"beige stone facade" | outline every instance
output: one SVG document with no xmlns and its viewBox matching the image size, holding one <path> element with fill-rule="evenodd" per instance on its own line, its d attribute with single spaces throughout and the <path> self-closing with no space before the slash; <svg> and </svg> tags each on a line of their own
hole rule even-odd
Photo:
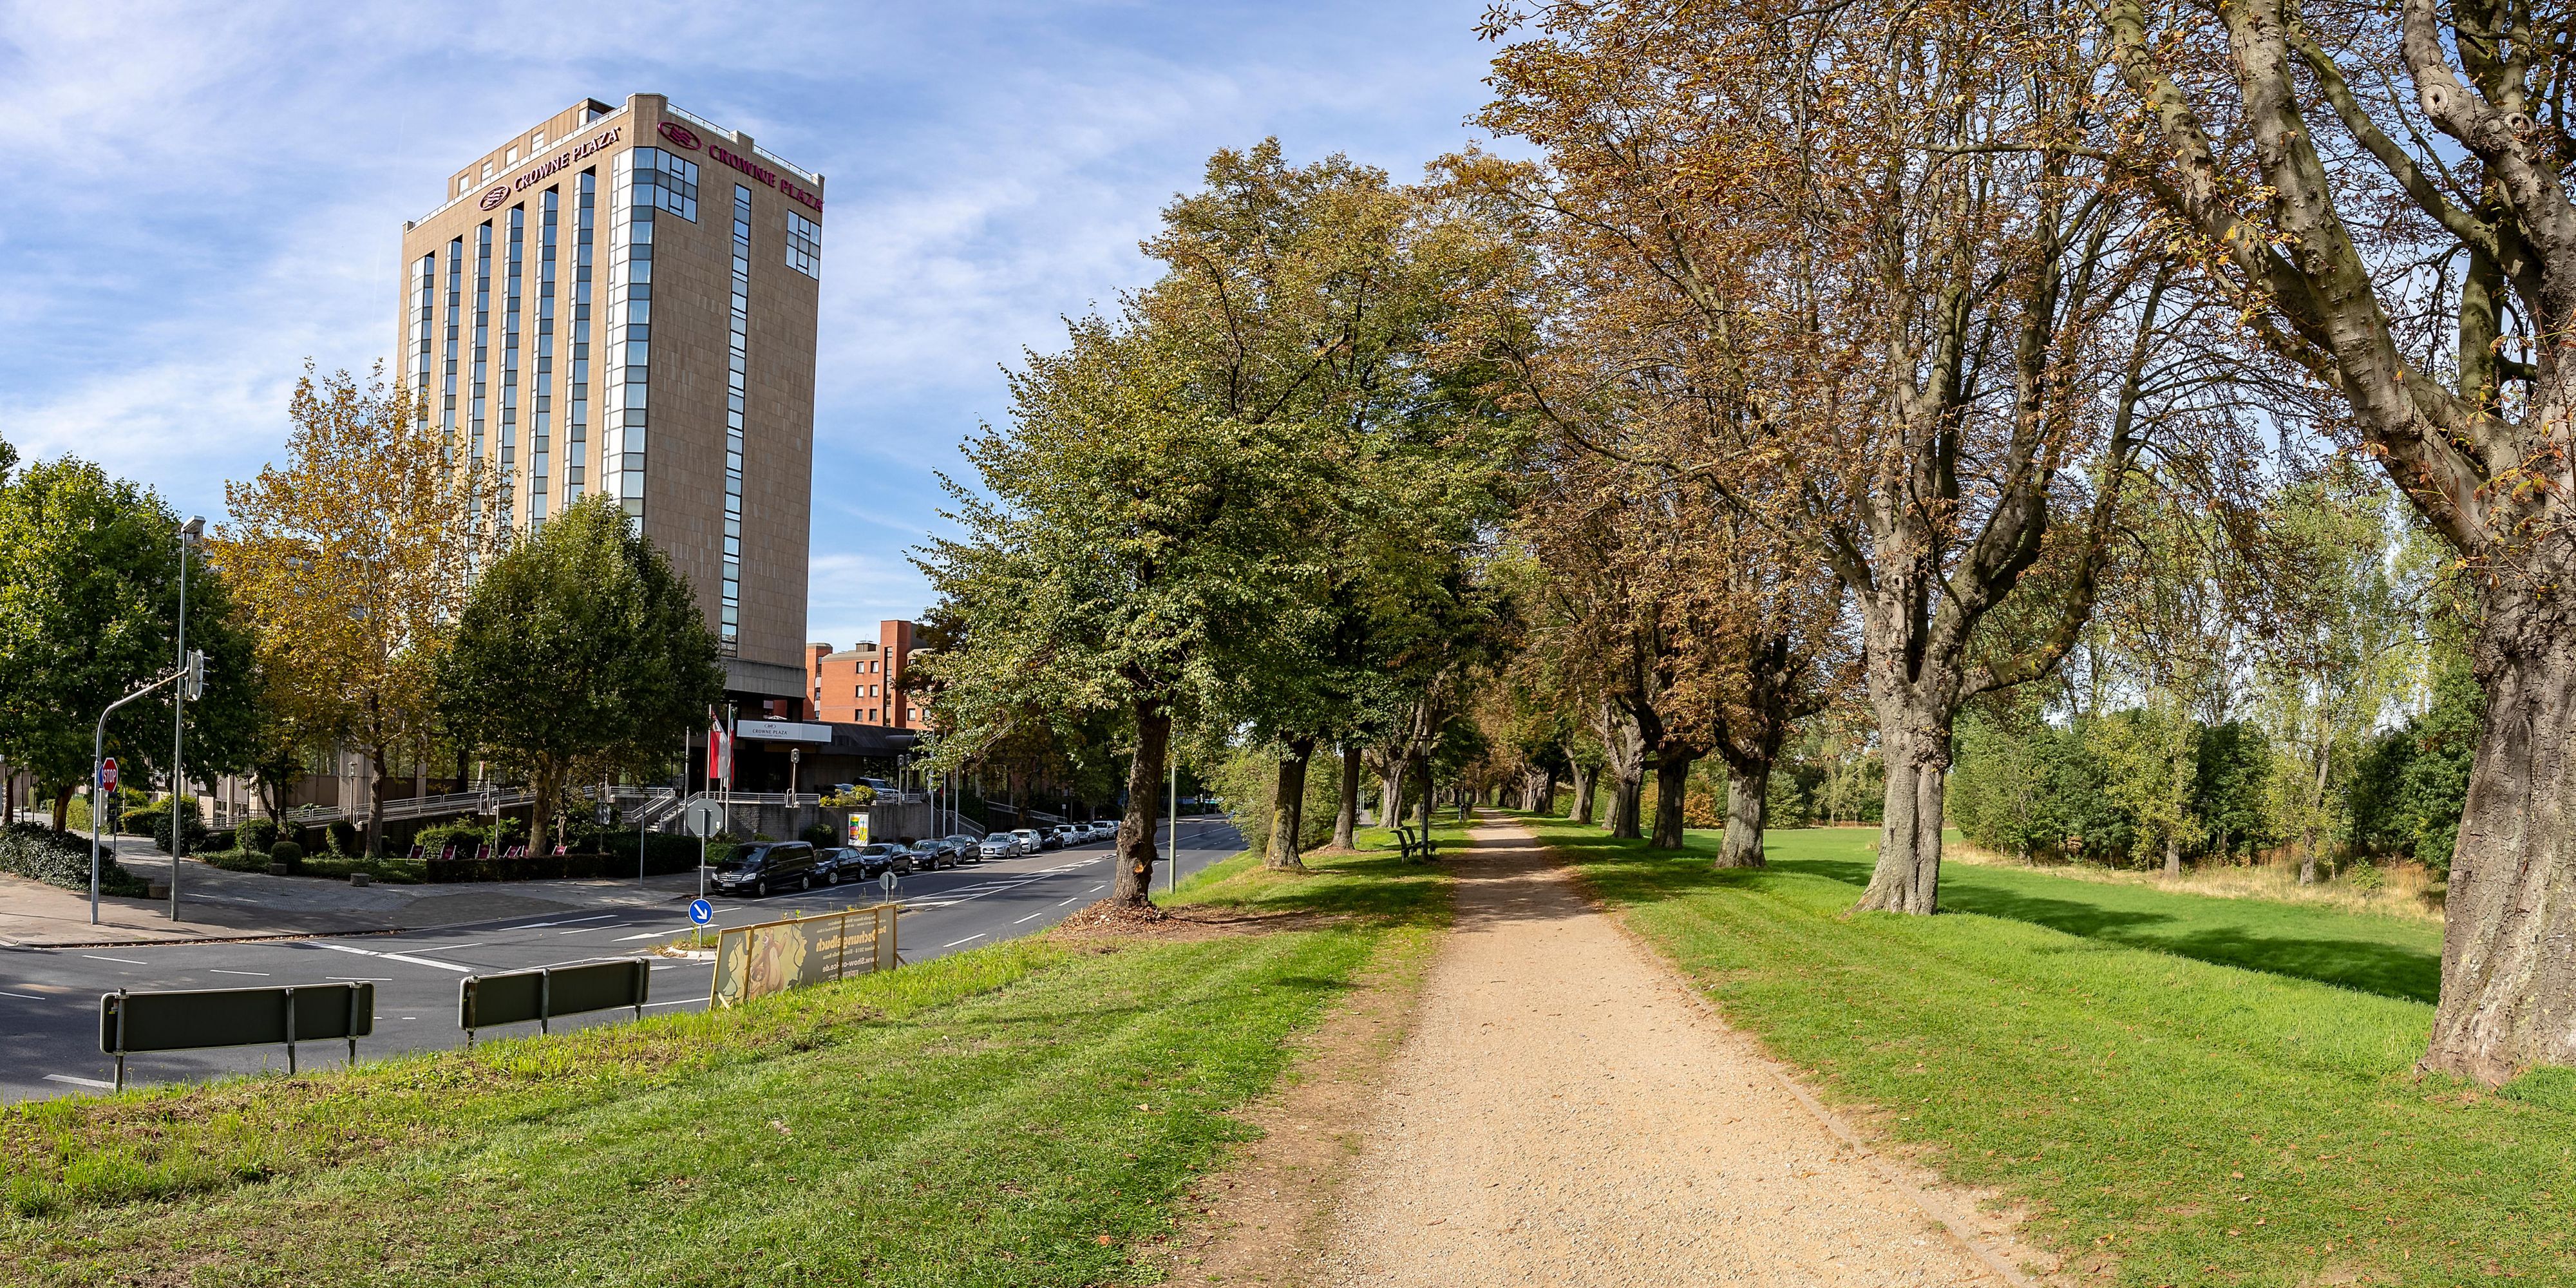
<svg viewBox="0 0 2576 1288">
<path fill-rule="evenodd" d="M 577 499 L 604 491 L 618 499 L 691 584 L 729 653 L 730 690 L 802 703 L 823 179 L 763 151 L 749 138 L 676 109 L 659 95 L 631 95 L 621 107 L 586 99 L 511 138 L 447 177 L 441 207 L 404 227 L 397 377 L 423 392 L 425 417 L 507 477 L 513 524 L 541 522 Z M 739 474 L 727 465 L 738 432 Z"/>
</svg>

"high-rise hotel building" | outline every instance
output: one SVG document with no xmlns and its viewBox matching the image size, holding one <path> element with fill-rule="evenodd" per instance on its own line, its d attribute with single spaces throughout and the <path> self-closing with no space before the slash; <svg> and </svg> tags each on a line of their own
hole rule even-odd
<svg viewBox="0 0 2576 1288">
<path fill-rule="evenodd" d="M 790 716 L 802 706 L 823 179 L 761 149 L 752 141 L 645 93 L 614 107 L 588 98 L 496 146 L 452 174 L 441 206 L 403 229 L 400 339 L 403 383 L 424 393 L 422 415 L 461 450 L 486 460 L 505 482 L 510 521 L 530 530 L 592 492 L 613 497 L 696 590 L 727 656 L 728 690 L 749 708 L 768 700 Z"/>
</svg>

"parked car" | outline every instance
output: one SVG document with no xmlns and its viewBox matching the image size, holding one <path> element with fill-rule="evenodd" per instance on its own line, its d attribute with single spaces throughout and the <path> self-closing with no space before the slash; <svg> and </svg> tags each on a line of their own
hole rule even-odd
<svg viewBox="0 0 2576 1288">
<path fill-rule="evenodd" d="M 966 834 L 958 833 L 942 838 L 943 842 L 955 850 L 962 862 L 980 862 L 983 858 L 981 838 Z"/>
<path fill-rule="evenodd" d="M 964 860 L 958 850 L 943 838 L 926 838 L 912 843 L 910 847 L 920 865 L 927 869 L 960 867 Z"/>
<path fill-rule="evenodd" d="M 982 839 L 978 847 L 981 858 L 988 860 L 1013 858 L 1022 854 L 1022 843 L 1016 834 L 1008 832 L 992 832 Z"/>
<path fill-rule="evenodd" d="M 860 881 L 864 874 L 857 850 L 849 847 L 830 847 L 818 850 L 816 858 L 817 875 L 826 886 L 838 884 L 842 880 Z"/>
<path fill-rule="evenodd" d="M 717 865 L 713 883 L 719 892 L 761 897 L 783 888 L 811 889 L 819 878 L 817 853 L 812 845 L 798 841 L 759 842 L 738 846 Z"/>
<path fill-rule="evenodd" d="M 1011 835 L 1017 839 L 1020 845 L 1020 854 L 1038 854 L 1046 848 L 1043 835 L 1037 830 L 1031 828 L 1013 829 Z"/>
<path fill-rule="evenodd" d="M 1090 839 L 1086 830 L 1082 825 L 1069 823 L 1048 830 L 1050 835 L 1054 837 L 1059 848 L 1073 848 L 1087 844 Z"/>
</svg>

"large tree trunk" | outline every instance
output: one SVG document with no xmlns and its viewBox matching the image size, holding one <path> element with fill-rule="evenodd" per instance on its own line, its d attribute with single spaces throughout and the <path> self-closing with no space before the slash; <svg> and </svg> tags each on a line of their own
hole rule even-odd
<svg viewBox="0 0 2576 1288">
<path fill-rule="evenodd" d="M 2576 1065 L 2576 633 L 2556 614 L 2527 604 L 2490 605 L 2477 652 L 2488 705 L 2448 879 L 2441 988 L 2425 1068 L 2499 1084 L 2536 1065 Z"/>
<path fill-rule="evenodd" d="M 1119 860 L 1111 902 L 1134 908 L 1150 908 L 1149 896 L 1157 856 L 1156 833 L 1171 721 L 1156 703 L 1139 699 L 1134 705 L 1137 741 L 1132 753 L 1127 785 L 1127 804 L 1116 842 Z"/>
<path fill-rule="evenodd" d="M 1855 910 L 1877 910 L 1928 915 L 1936 912 L 1946 771 L 1949 763 L 1950 710 L 1914 710 L 1892 720 L 1882 716 L 1882 730 L 1897 729 L 1898 737 L 1885 739 L 1887 766 L 1882 833 L 1873 879 Z"/>
<path fill-rule="evenodd" d="M 561 789 L 562 769 L 542 763 L 531 772 L 532 799 L 529 853 L 530 858 L 546 855 L 552 835 L 553 811 L 551 807 Z M 371 858 L 379 858 L 378 841 L 382 821 L 384 777 L 379 773 L 376 784 L 376 814 L 371 820 L 368 838 L 368 853 Z"/>
<path fill-rule="evenodd" d="M 383 858 L 384 813 L 390 781 L 385 749 L 380 747 L 370 750 L 370 809 L 368 825 L 364 840 L 363 853 L 372 861 Z M 542 853 L 537 847 L 542 838 L 536 835 L 537 828 L 532 827 L 531 854 Z M 545 798 L 539 797 L 541 807 Z"/>
<path fill-rule="evenodd" d="M 2319 853 L 2322 843 L 2321 814 L 2330 765 L 2330 744 L 2324 742 L 2325 733 L 2321 732 L 2315 772 L 2312 779 L 2310 799 L 2307 803 L 2306 820 L 2302 835 L 2302 856 L 2298 885 L 2311 887 L 2319 880 Z"/>
<path fill-rule="evenodd" d="M 1300 856 L 1303 801 L 1308 768 L 1314 739 L 1291 740 L 1278 766 L 1269 837 L 1263 867 L 1271 869 L 1296 870 L 1304 868 Z"/>
<path fill-rule="evenodd" d="M 1769 771 L 1767 766 L 1751 774 L 1730 767 L 1728 775 L 1728 797 L 1723 848 L 1714 865 L 1720 868 L 1748 868 L 1765 866 L 1763 843 L 1767 810 L 1767 790 Z"/>
<path fill-rule="evenodd" d="M 1633 766 L 1622 766 L 1614 782 L 1607 828 L 1609 835 L 1620 838 L 1639 838 L 1643 834 L 1641 814 L 1644 768 L 1641 762 Z"/>
<path fill-rule="evenodd" d="M 1425 750 L 1409 758 L 1407 776 L 1419 781 L 1418 809 L 1415 825 L 1426 838 L 1431 825 L 1435 799 L 1428 754 Z"/>
<path fill-rule="evenodd" d="M 1403 792 L 1405 785 L 1405 765 L 1401 756 L 1392 759 L 1385 773 L 1381 775 L 1380 793 L 1375 815 L 1375 826 L 1384 829 L 1393 829 L 1401 821 Z"/>
<path fill-rule="evenodd" d="M 68 804 L 75 790 L 72 784 L 66 783 L 58 787 L 51 810 L 50 823 L 52 830 L 59 833 L 68 829 Z M 97 821 L 96 816 L 103 802 L 93 799 L 92 804 L 94 827 Z"/>
<path fill-rule="evenodd" d="M 1345 743 L 1341 749 L 1341 769 L 1338 787 L 1338 802 L 1332 846 L 1335 850 L 1347 851 L 1355 849 L 1359 807 L 1359 782 L 1363 768 L 1361 751 L 1357 743 Z"/>
<path fill-rule="evenodd" d="M 2182 873 L 2180 847 L 2177 836 L 2169 831 L 2163 841 L 2164 865 L 2164 874 L 2167 879 L 2179 879 Z"/>
<path fill-rule="evenodd" d="M 1684 848 L 1684 809 L 1686 802 L 1687 779 L 1693 758 L 1676 754 L 1668 754 L 1658 759 L 1657 771 L 1658 801 L 1649 848 L 1678 850 Z"/>
<path fill-rule="evenodd" d="M 1574 785 L 1575 795 L 1571 819 L 1575 823 L 1588 825 L 1594 822 L 1594 807 L 1595 787 L 1600 771 L 1597 766 L 1580 766 L 1575 770 Z"/>
</svg>

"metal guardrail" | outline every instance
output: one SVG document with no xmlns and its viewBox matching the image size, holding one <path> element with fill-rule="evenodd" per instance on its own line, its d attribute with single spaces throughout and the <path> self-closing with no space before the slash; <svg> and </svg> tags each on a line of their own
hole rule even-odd
<svg viewBox="0 0 2576 1288">
<path fill-rule="evenodd" d="M 122 989 L 100 996 L 101 1051 L 116 1058 L 115 1090 L 124 1089 L 126 1056 L 134 1053 L 277 1044 L 287 1047 L 287 1073 L 295 1073 L 297 1041 L 346 1040 L 350 1064 L 354 1064 L 357 1038 L 372 1035 L 374 991 L 370 981 L 280 987 L 136 992 Z"/>
<path fill-rule="evenodd" d="M 470 975 L 460 981 L 459 1022 L 471 1050 L 478 1028 L 535 1020 L 546 1033 L 551 1018 L 631 1006 L 639 1020 L 649 999 L 650 961 L 639 956 L 565 966 L 551 966 L 494 975 Z"/>
</svg>

